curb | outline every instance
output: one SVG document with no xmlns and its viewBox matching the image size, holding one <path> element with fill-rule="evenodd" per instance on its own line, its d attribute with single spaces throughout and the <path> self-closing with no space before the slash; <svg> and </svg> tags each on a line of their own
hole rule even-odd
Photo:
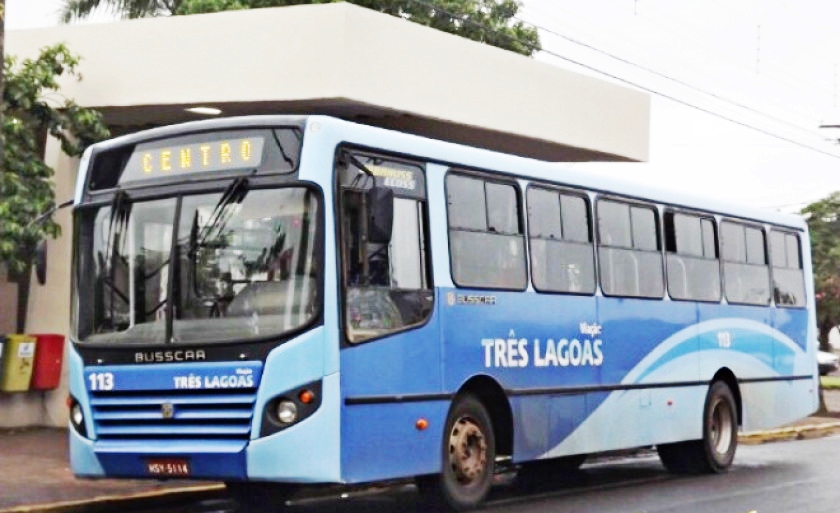
<svg viewBox="0 0 840 513">
<path fill-rule="evenodd" d="M 840 433 L 840 421 L 802 425 L 798 426 L 768 430 L 743 433 L 739 435 L 739 442 L 746 444 L 760 444 L 774 441 L 793 440 L 815 438 L 825 436 L 836 433 Z"/>
<path fill-rule="evenodd" d="M 108 510 L 128 511 L 143 508 L 163 507 L 201 500 L 222 498 L 226 497 L 225 485 L 221 484 L 200 485 L 166 489 L 127 495 L 113 495 L 96 497 L 91 499 L 83 499 L 42 504 L 22 505 L 4 509 L 0 509 L 0 513 L 90 513 Z"/>
</svg>

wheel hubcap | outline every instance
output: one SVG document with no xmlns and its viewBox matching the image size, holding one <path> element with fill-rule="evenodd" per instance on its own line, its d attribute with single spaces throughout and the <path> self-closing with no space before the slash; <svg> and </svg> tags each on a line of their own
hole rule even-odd
<svg viewBox="0 0 840 513">
<path fill-rule="evenodd" d="M 485 436 L 480 427 L 474 420 L 468 417 L 462 417 L 453 425 L 449 439 L 449 465 L 460 484 L 470 484 L 480 479 L 485 471 L 487 460 L 487 448 Z"/>
<path fill-rule="evenodd" d="M 732 434 L 734 423 L 733 413 L 725 401 L 719 400 L 713 405 L 710 430 L 711 434 L 712 446 L 716 453 L 723 455 L 729 451 L 733 440 Z"/>
</svg>

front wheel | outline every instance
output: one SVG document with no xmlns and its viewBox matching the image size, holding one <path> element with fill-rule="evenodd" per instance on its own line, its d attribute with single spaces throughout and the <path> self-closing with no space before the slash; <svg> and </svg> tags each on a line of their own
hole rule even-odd
<svg viewBox="0 0 840 513">
<path fill-rule="evenodd" d="M 456 397 L 448 415 L 442 443 L 442 470 L 440 475 L 422 477 L 418 479 L 418 487 L 426 500 L 430 500 L 451 510 L 460 511 L 472 509 L 480 505 L 488 495 L 493 479 L 495 460 L 495 438 L 490 418 L 484 405 L 474 396 L 468 394 Z"/>
<path fill-rule="evenodd" d="M 657 448 L 661 461 L 668 470 L 674 473 L 692 474 L 707 473 L 720 473 L 726 471 L 732 464 L 737 446 L 737 437 L 738 421 L 736 404 L 732 393 L 728 385 L 722 381 L 716 381 L 710 386 L 705 402 L 703 422 L 703 438 L 699 440 L 658 445 Z"/>
</svg>

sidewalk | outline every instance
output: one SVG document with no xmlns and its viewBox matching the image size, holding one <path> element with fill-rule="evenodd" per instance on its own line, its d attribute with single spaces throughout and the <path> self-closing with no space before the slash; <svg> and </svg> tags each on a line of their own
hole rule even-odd
<svg viewBox="0 0 840 513">
<path fill-rule="evenodd" d="M 98 480 L 84 480 L 74 478 L 69 468 L 68 453 L 68 437 L 66 429 L 44 428 L 0 430 L 0 513 L 23 512 L 69 511 L 75 508 L 87 510 L 91 502 L 110 502 L 116 499 L 141 496 L 150 499 L 156 496 L 187 492 L 188 490 L 209 492 L 222 489 L 222 485 L 215 483 L 188 481 Z"/>
<path fill-rule="evenodd" d="M 76 479 L 69 470 L 68 453 L 68 437 L 65 429 L 34 428 L 0 431 L 0 513 L 69 513 L 79 511 L 93 511 L 123 501 L 142 499 L 153 502 L 180 499 L 187 501 L 193 496 L 203 498 L 223 495 L 222 483 L 188 481 L 122 480 L 88 480 Z M 745 444 L 767 443 L 771 441 L 810 438 L 840 433 L 840 390 L 826 391 L 825 398 L 831 416 L 807 418 L 779 429 L 742 434 L 738 439 Z"/>
</svg>

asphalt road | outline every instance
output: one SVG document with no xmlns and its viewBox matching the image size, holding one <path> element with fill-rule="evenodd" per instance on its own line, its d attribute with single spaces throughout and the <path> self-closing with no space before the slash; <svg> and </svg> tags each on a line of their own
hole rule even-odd
<svg viewBox="0 0 840 513">
<path fill-rule="evenodd" d="M 840 512 L 840 437 L 825 438 L 739 447 L 735 463 L 730 472 L 720 475 L 677 477 L 665 471 L 654 454 L 584 464 L 581 470 L 565 479 L 515 479 L 511 475 L 501 476 L 484 511 L 503 513 L 595 512 L 601 513 L 789 513 L 793 511 L 807 513 Z M 425 511 L 413 486 L 403 485 L 350 492 L 345 498 L 338 493 L 318 498 L 297 497 L 291 504 L 290 511 L 296 513 L 400 513 Z M 197 513 L 231 513 L 235 511 L 231 503 L 220 499 L 162 510 L 158 506 L 154 511 Z"/>
</svg>

